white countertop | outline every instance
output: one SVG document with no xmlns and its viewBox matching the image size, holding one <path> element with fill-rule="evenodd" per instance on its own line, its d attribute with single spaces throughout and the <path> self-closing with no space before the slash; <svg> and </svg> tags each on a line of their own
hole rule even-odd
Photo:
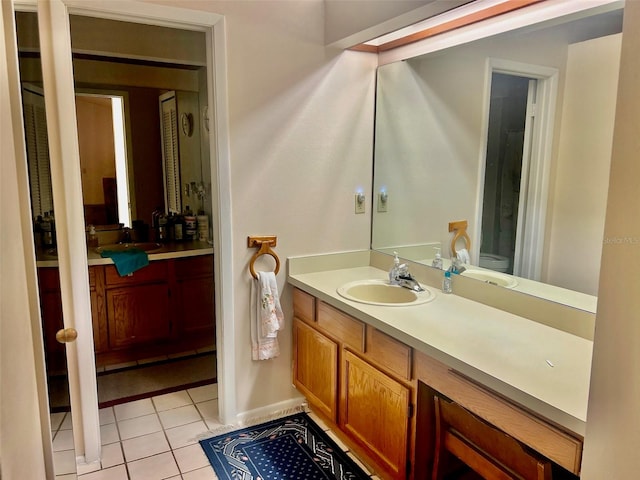
<svg viewBox="0 0 640 480">
<path fill-rule="evenodd" d="M 584 437 L 586 420 L 592 352 L 591 341 L 507 312 L 460 297 L 454 294 L 446 295 L 433 288 L 436 298 L 429 303 L 408 307 L 370 305 L 348 300 L 337 294 L 336 289 L 344 283 L 367 279 L 387 279 L 387 272 L 370 266 L 362 266 L 318 272 L 289 274 L 289 283 L 352 315 L 496 391 L 537 414 Z"/>
<path fill-rule="evenodd" d="M 213 246 L 207 242 L 190 241 L 188 242 L 176 242 L 161 244 L 162 246 L 157 250 L 148 253 L 149 261 L 153 261 L 202 255 L 213 254 Z M 58 260 L 56 255 L 50 255 L 45 251 L 38 251 L 36 258 L 36 263 L 37 267 L 58 267 Z M 96 252 L 94 248 L 87 249 L 88 266 L 114 264 L 110 258 L 103 258 Z"/>
</svg>

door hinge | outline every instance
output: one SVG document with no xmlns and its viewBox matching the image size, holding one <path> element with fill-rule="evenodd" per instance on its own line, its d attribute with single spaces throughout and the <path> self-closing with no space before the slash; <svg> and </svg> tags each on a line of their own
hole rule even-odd
<svg viewBox="0 0 640 480">
<path fill-rule="evenodd" d="M 414 411 L 414 405 L 410 403 L 408 406 L 407 412 L 408 418 L 409 418 L 413 417 Z"/>
</svg>

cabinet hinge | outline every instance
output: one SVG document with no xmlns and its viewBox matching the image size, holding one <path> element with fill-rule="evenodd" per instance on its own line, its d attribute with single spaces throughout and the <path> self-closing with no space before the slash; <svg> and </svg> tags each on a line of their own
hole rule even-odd
<svg viewBox="0 0 640 480">
<path fill-rule="evenodd" d="M 411 418 L 413 416 L 414 412 L 414 405 L 410 403 L 408 406 L 407 412 L 408 418 Z"/>
</svg>

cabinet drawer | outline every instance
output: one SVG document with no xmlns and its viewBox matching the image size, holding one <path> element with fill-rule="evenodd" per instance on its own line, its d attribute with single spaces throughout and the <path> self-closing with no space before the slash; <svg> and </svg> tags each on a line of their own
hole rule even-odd
<svg viewBox="0 0 640 480">
<path fill-rule="evenodd" d="M 412 349 L 401 342 L 370 326 L 367 326 L 366 345 L 366 355 L 369 360 L 377 364 L 391 373 L 403 379 L 407 380 L 411 380 L 411 367 Z"/>
<path fill-rule="evenodd" d="M 293 308 L 295 316 L 309 323 L 315 323 L 315 298 L 308 294 L 297 288 L 294 288 L 293 293 Z"/>
<path fill-rule="evenodd" d="M 440 363 L 419 352 L 414 353 L 414 367 L 415 377 L 436 391 L 441 393 L 476 415 L 573 473 L 579 476 L 582 454 L 582 439 L 568 433 L 533 415 L 487 389 L 469 380 Z"/>
<path fill-rule="evenodd" d="M 365 324 L 320 301 L 317 306 L 317 326 L 339 342 L 359 352 L 364 352 Z"/>
<path fill-rule="evenodd" d="M 197 276 L 213 276 L 213 259 L 212 255 L 203 255 L 205 256 L 200 256 L 175 259 L 175 271 L 177 279 L 190 278 Z"/>
<path fill-rule="evenodd" d="M 155 262 L 150 262 L 148 266 L 136 271 L 129 276 L 120 277 L 114 265 L 109 265 L 105 266 L 105 278 L 107 286 L 118 286 L 150 282 L 162 280 L 166 280 L 167 276 L 167 261 L 157 261 Z"/>
</svg>

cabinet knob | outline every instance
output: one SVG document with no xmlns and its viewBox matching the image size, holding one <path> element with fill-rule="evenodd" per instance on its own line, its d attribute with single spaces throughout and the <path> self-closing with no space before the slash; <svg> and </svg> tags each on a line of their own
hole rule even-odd
<svg viewBox="0 0 640 480">
<path fill-rule="evenodd" d="M 75 328 L 67 328 L 65 329 L 60 329 L 56 334 L 56 340 L 60 343 L 66 343 L 76 341 L 78 334 Z"/>
</svg>

